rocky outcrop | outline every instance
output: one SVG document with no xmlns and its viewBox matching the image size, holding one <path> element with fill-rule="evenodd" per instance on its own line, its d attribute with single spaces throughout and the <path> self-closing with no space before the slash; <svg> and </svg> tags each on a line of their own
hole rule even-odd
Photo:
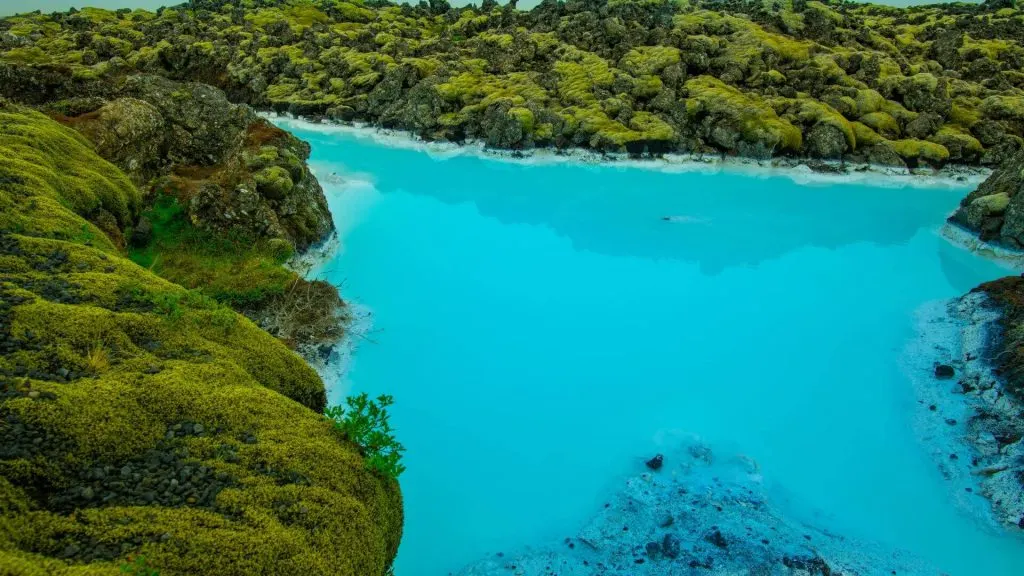
<svg viewBox="0 0 1024 576">
<path fill-rule="evenodd" d="M 962 200 L 960 208 L 950 217 L 950 222 L 976 233 L 982 241 L 990 242 L 1014 249 L 1024 249 L 1024 152 L 1020 152 L 1005 162 L 975 190 Z"/>
<path fill-rule="evenodd" d="M 193 225 L 221 234 L 242 233 L 256 240 L 284 240 L 297 252 L 323 241 L 334 228 L 322 190 L 305 163 L 309 155 L 309 146 L 255 115 L 248 107 L 230 103 L 220 90 L 204 84 L 174 82 L 160 76 L 142 75 L 128 77 L 102 97 L 58 101 L 44 105 L 62 122 L 75 128 L 94 143 L 99 154 L 125 171 L 137 183 L 147 189 L 147 198 L 172 194 L 186 210 Z"/>
<path fill-rule="evenodd" d="M 396 553 L 402 529 L 401 496 L 396 482 L 368 470 L 359 448 L 341 437 L 321 414 L 326 400 L 323 384 L 314 371 L 284 345 L 226 306 L 163 279 L 130 261 L 106 228 L 125 236 L 145 206 L 140 192 L 120 169 L 100 158 L 82 135 L 26 108 L 0 103 L 0 342 L 0 565 L 4 574 L 122 573 L 178 575 L 308 574 L 383 575 Z M 137 101 L 122 101 L 95 118 L 105 126 L 127 126 L 111 119 L 119 108 L 140 111 L 145 121 L 154 119 L 153 110 Z"/>
<path fill-rule="evenodd" d="M 230 103 L 222 91 L 204 84 L 174 82 L 158 75 L 130 76 L 92 96 L 68 98 L 38 105 L 54 118 L 85 136 L 101 156 L 122 169 L 142 191 L 142 208 L 126 237 L 116 225 L 102 227 L 122 247 L 130 247 L 133 258 L 171 281 L 199 290 L 243 313 L 313 361 L 342 337 L 347 311 L 335 288 L 321 281 L 307 281 L 281 264 L 326 241 L 334 228 L 323 191 L 308 167 L 309 146 L 255 114 L 248 106 Z"/>
</svg>

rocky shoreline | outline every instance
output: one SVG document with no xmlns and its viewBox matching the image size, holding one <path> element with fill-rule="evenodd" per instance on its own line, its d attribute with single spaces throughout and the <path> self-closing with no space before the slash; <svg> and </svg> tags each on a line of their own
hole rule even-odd
<svg viewBox="0 0 1024 576">
<path fill-rule="evenodd" d="M 124 74 L 150 73 L 205 82 L 224 90 L 233 101 L 273 110 L 408 129 L 431 139 L 458 142 L 482 139 L 492 146 L 516 151 L 548 146 L 637 154 L 672 152 L 723 153 L 761 158 L 793 156 L 833 159 L 844 158 L 893 166 L 996 165 L 1020 148 L 1024 134 L 1022 14 L 1011 1 L 992 0 L 976 5 L 939 5 L 899 8 L 836 1 L 722 2 L 713 0 L 625 2 L 603 0 L 547 1 L 527 11 L 490 1 L 456 8 L 444 0 L 414 5 L 308 0 L 287 3 L 259 0 L 242 7 L 225 0 L 203 0 L 155 11 L 89 9 L 50 14 L 24 14 L 0 20 L 0 90 L 30 91 L 42 100 L 63 89 L 83 95 Z"/>
<path fill-rule="evenodd" d="M 364 123 L 338 121 L 319 117 L 304 117 L 262 110 L 261 116 L 282 127 L 322 132 L 347 134 L 383 145 L 423 151 L 437 158 L 470 155 L 502 161 L 542 164 L 576 163 L 581 164 L 613 164 L 617 166 L 673 172 L 738 173 L 761 177 L 785 177 L 802 184 L 860 183 L 880 187 L 962 188 L 979 185 L 991 175 L 991 169 L 979 166 L 948 164 L 940 168 L 911 168 L 813 158 L 781 157 L 766 160 L 748 157 L 717 154 L 665 154 L 641 157 L 624 153 L 600 152 L 585 148 L 533 148 L 525 150 L 512 150 L 488 147 L 483 140 L 470 140 L 460 143 L 425 140 L 412 131 L 383 128 Z"/>
<path fill-rule="evenodd" d="M 927 447 L 944 478 L 949 482 L 951 497 L 958 507 L 990 525 L 1000 525 L 1011 530 L 1024 529 L 1024 404 L 1006 389 L 998 369 L 1002 315 L 997 306 L 984 292 L 984 288 L 948 302 L 935 302 L 921 308 L 918 317 L 918 337 L 907 349 L 907 369 L 919 399 L 914 421 L 918 435 Z"/>
<path fill-rule="evenodd" d="M 755 461 L 742 457 L 723 456 L 694 437 L 675 441 L 666 452 L 643 465 L 638 463 L 638 473 L 624 480 L 619 489 L 575 536 L 547 545 L 511 553 L 498 552 L 457 572 L 458 576 L 652 576 L 712 573 L 717 574 L 738 574 L 824 576 L 836 574 L 868 576 L 897 574 L 936 575 L 938 571 L 912 556 L 868 542 L 858 541 L 809 524 L 786 514 L 772 502 Z"/>
</svg>

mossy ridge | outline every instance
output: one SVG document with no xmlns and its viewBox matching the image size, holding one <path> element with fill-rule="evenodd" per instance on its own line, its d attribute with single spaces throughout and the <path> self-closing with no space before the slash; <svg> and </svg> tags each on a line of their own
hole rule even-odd
<svg viewBox="0 0 1024 576">
<path fill-rule="evenodd" d="M 741 93 L 748 101 L 805 100 L 800 110 L 836 109 L 844 119 L 828 114 L 827 125 L 846 137 L 845 157 L 866 159 L 848 122 L 858 121 L 891 140 L 949 141 L 950 125 L 983 146 L 980 154 L 967 139 L 954 145 L 970 152 L 950 156 L 956 162 L 995 164 L 1002 160 L 1024 133 L 1022 16 L 1019 10 L 957 5 L 893 8 L 837 2 L 722 3 L 710 1 L 589 2 L 584 6 L 548 2 L 528 12 L 497 6 L 453 8 L 443 2 L 416 7 L 334 0 L 251 1 L 241 4 L 206 0 L 176 9 L 17 16 L 1 21 L 0 76 L 45 75 L 47 88 L 60 91 L 60 82 L 75 82 L 79 93 L 101 79 L 144 72 L 211 82 L 255 106 L 306 115 L 365 120 L 442 139 L 483 138 L 489 145 L 516 149 L 547 145 L 621 150 L 622 141 L 650 137 L 636 126 L 657 124 L 656 136 L 674 135 L 653 150 L 755 154 L 814 155 L 820 153 L 824 124 L 799 120 L 800 146 L 779 145 L 784 128 L 771 118 L 765 126 L 734 126 L 747 132 L 709 139 L 705 127 L 689 124 L 681 89 L 689 77 L 712 76 Z M 535 118 L 533 130 L 506 114 L 509 107 L 529 109 Z M 748 141 L 750 135 L 768 138 L 740 150 L 728 143 Z M 919 122 L 908 128 L 922 114 L 938 116 L 938 122 Z M 580 124 L 597 129 L 591 134 L 577 132 Z M 44 71 L 63 70 L 71 73 L 55 77 Z M 11 97 L 28 89 L 8 88 Z M 912 146 L 896 146 L 900 151 L 917 152 Z"/>
<path fill-rule="evenodd" d="M 0 183 L 27 187 L 35 191 L 31 196 L 4 194 L 3 201 L 4 212 L 0 216 L 0 229 L 28 233 L 34 235 L 91 241 L 106 252 L 114 252 L 116 242 L 124 242 L 118 232 L 132 223 L 141 203 L 140 194 L 122 173 L 104 160 L 98 161 L 87 141 L 78 134 L 51 121 L 41 114 L 24 110 L 13 112 L 0 108 L 0 130 L 6 136 L 0 144 L 0 155 L 5 161 L 0 167 Z M 84 216 L 89 220 L 75 219 L 72 213 Z M 113 239 L 104 234 L 101 227 L 110 232 Z"/>
<path fill-rule="evenodd" d="M 0 183 L 0 219 L 22 223 L 18 233 L 0 236 L 0 336 L 6 348 L 0 359 L 0 428 L 5 438 L 0 468 L 0 562 L 15 573 L 118 574 L 130 554 L 141 554 L 164 574 L 383 574 L 394 555 L 401 532 L 401 505 L 396 483 L 368 472 L 356 447 L 340 441 L 318 412 L 324 406 L 323 386 L 316 374 L 292 352 L 244 318 L 209 299 L 165 281 L 123 258 L 115 245 L 77 213 L 97 210 L 95 202 L 70 202 L 100 189 L 99 206 L 125 206 L 128 223 L 138 210 L 137 193 L 121 172 L 95 155 L 74 132 L 29 110 L 2 104 L 0 108 L 2 143 L 13 142 L 20 128 L 31 124 L 38 147 L 13 146 L 5 150 L 5 176 Z M 97 465 L 120 471 L 134 457 L 168 441 L 185 457 L 180 465 L 225 478 L 213 498 L 193 491 L 197 473 L 186 477 L 178 506 L 103 505 L 106 484 L 88 479 Z M 103 177 L 86 179 L 60 172 L 45 177 L 10 169 L 43 160 L 43 167 L 70 161 Z M 46 485 L 84 501 L 73 516 L 55 512 L 30 487 Z M 202 424 L 180 438 L 174 432 L 183 421 Z M 146 473 L 132 486 L 144 494 Z M 55 159 L 38 150 L 65 154 Z M 35 202 L 34 210 L 19 209 Z"/>
</svg>

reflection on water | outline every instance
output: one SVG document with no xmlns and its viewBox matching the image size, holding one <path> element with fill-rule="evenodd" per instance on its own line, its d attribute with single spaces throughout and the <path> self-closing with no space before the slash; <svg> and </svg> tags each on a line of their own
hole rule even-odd
<svg viewBox="0 0 1024 576">
<path fill-rule="evenodd" d="M 757 263 L 805 245 L 833 248 L 854 242 L 873 242 L 884 245 L 906 243 L 921 227 L 932 227 L 942 221 L 966 190 L 918 189 L 892 189 L 850 184 L 802 187 L 783 177 L 755 178 L 738 174 L 675 173 L 652 170 L 565 164 L 545 165 L 496 161 L 465 155 L 447 159 L 445 178 L 423 187 L 423 175 L 435 170 L 438 161 L 417 150 L 392 149 L 387 156 L 360 153 L 356 144 L 354 153 L 340 159 L 343 164 L 371 175 L 378 190 L 425 194 L 449 204 L 474 202 L 481 214 L 508 224 L 543 225 L 568 238 L 576 249 L 616 256 L 697 261 L 704 272 L 713 274 L 732 266 Z M 308 141 L 326 143 L 338 137 L 306 132 Z M 559 191 L 538 202 L 537 193 L 557 186 Z"/>
</svg>

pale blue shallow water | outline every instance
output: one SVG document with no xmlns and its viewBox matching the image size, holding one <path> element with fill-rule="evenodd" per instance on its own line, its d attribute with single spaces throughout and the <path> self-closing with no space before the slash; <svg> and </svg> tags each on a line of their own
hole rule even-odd
<svg viewBox="0 0 1024 576">
<path fill-rule="evenodd" d="M 516 164 L 465 156 L 437 160 L 420 151 L 390 148 L 348 135 L 289 128 L 314 145 L 312 161 L 324 183 L 344 248 L 324 269 L 346 296 L 372 311 L 374 330 L 358 349 L 343 388 L 331 392 L 333 403 L 352 392 L 389 393 L 397 397 L 393 420 L 408 451 L 403 482 L 407 525 L 396 568 L 399 576 L 446 574 L 486 554 L 570 536 L 600 505 L 608 487 L 652 451 L 661 432 L 683 429 L 752 457 L 795 513 L 819 512 L 816 521 L 840 533 L 875 540 L 918 554 L 952 575 L 1020 575 L 1024 552 L 1020 543 L 993 536 L 953 509 L 945 485 L 911 430 L 913 390 L 899 362 L 914 332 L 914 310 L 927 301 L 952 297 L 1008 272 L 947 242 L 938 235 L 939 225 L 966 191 L 945 189 L 887 189 L 855 185 L 801 186 L 785 178 L 662 172 L 606 166 Z M 689 217 L 687 222 L 664 222 L 666 215 Z M 330 183 L 334 171 L 346 182 Z"/>
</svg>

